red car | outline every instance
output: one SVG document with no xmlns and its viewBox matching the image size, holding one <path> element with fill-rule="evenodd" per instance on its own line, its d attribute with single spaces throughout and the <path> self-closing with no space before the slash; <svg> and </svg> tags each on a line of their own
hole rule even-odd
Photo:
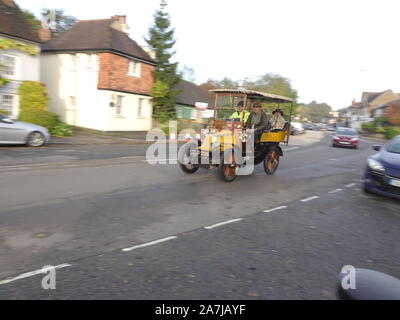
<svg viewBox="0 0 400 320">
<path fill-rule="evenodd" d="M 342 127 L 338 127 L 334 133 L 332 135 L 332 146 L 335 147 L 341 146 L 344 147 L 350 147 L 356 149 L 358 148 L 359 140 L 358 133 L 355 129 L 351 128 Z"/>
</svg>

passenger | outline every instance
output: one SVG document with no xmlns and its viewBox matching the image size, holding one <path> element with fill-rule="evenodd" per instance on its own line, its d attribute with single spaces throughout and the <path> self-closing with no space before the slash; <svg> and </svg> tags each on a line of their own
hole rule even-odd
<svg viewBox="0 0 400 320">
<path fill-rule="evenodd" d="M 284 114 L 282 110 L 281 109 L 277 109 L 273 111 L 273 116 L 271 120 L 271 131 L 274 131 L 283 130 L 283 129 L 285 125 L 285 120 L 283 117 Z"/>
<path fill-rule="evenodd" d="M 239 101 L 236 107 L 236 111 L 232 114 L 230 118 L 233 119 L 237 119 L 244 120 L 245 124 L 250 114 L 251 113 L 244 109 L 244 105 L 243 101 Z"/>
<path fill-rule="evenodd" d="M 247 123 L 246 121 L 245 127 L 251 129 L 255 129 L 254 141 L 256 142 L 260 140 L 263 131 L 268 128 L 268 118 L 265 112 L 261 109 L 261 104 L 257 103 L 253 105 L 253 111 L 248 118 Z"/>
</svg>

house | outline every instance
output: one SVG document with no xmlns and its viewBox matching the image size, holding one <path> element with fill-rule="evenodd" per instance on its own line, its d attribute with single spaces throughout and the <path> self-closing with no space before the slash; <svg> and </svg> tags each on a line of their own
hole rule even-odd
<svg viewBox="0 0 400 320">
<path fill-rule="evenodd" d="M 0 110 L 8 114 L 12 117 L 17 117 L 19 113 L 19 104 L 18 87 L 22 81 L 40 81 L 40 44 L 45 37 L 41 38 L 40 33 L 43 37 L 47 30 L 37 30 L 30 24 L 21 10 L 13 0 L 0 0 L 0 50 L 1 76 L 10 81 L 4 86 L 0 87 Z"/>
<path fill-rule="evenodd" d="M 211 103 L 210 98 L 207 92 L 206 92 L 194 83 L 185 80 L 181 80 L 172 90 L 179 90 L 180 92 L 176 98 L 176 111 L 178 119 L 193 120 L 201 122 L 204 118 L 208 118 L 210 114 Z"/>
<path fill-rule="evenodd" d="M 363 92 L 360 103 L 353 100 L 352 104 L 348 107 L 343 115 L 346 119 L 346 124 L 358 130 L 361 129 L 361 123 L 373 121 L 374 118 L 379 117 L 380 111 L 379 107 L 386 103 L 400 98 L 400 94 L 395 93 L 390 89 L 382 92 Z"/>
<path fill-rule="evenodd" d="M 377 107 L 375 111 L 375 115 L 377 118 L 380 117 L 384 117 L 387 122 L 392 125 L 400 125 L 400 99 L 392 101 L 391 101 L 381 105 Z"/>
<path fill-rule="evenodd" d="M 59 115 L 61 120 L 70 125 L 75 126 L 110 132 L 119 131 L 149 131 L 152 127 L 152 111 L 151 90 L 153 82 L 152 74 L 155 67 L 155 63 L 148 53 L 129 37 L 126 16 L 118 15 L 107 19 L 79 21 L 70 29 L 42 45 L 41 80 L 47 86 L 49 95 L 49 110 Z"/>
<path fill-rule="evenodd" d="M 400 94 L 396 93 L 389 89 L 382 92 L 363 92 L 362 94 L 361 103 L 364 107 L 368 107 L 369 111 L 371 117 L 375 118 L 375 109 L 379 106 L 385 103 L 395 100 L 400 99 Z"/>
</svg>

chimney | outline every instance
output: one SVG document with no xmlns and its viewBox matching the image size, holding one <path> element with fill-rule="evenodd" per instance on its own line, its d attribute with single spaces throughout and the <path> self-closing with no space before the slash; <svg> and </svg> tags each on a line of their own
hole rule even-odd
<svg viewBox="0 0 400 320">
<path fill-rule="evenodd" d="M 352 106 L 356 105 L 357 103 L 354 98 L 352 101 Z"/>
<path fill-rule="evenodd" d="M 115 15 L 110 18 L 114 21 L 111 26 L 111 27 L 117 30 L 126 33 L 128 36 L 129 34 L 129 26 L 127 23 L 127 16 L 125 15 Z"/>
<path fill-rule="evenodd" d="M 0 0 L 1 1 L 6 5 L 10 7 L 16 7 L 16 6 L 13 0 Z"/>
<path fill-rule="evenodd" d="M 41 27 L 39 31 L 39 38 L 42 42 L 46 42 L 50 40 L 51 40 L 52 36 L 51 30 L 50 29 Z"/>
</svg>

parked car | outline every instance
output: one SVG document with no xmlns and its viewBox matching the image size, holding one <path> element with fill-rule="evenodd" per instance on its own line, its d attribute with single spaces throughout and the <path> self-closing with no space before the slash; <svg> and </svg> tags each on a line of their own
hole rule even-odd
<svg viewBox="0 0 400 320">
<path fill-rule="evenodd" d="M 4 115 L 0 113 L 0 144 L 26 144 L 33 147 L 39 147 L 44 145 L 50 142 L 50 135 L 47 129 L 41 126 L 35 124 L 12 120 Z"/>
<path fill-rule="evenodd" d="M 326 127 L 326 131 L 334 131 L 337 129 L 332 125 L 327 125 Z"/>
<path fill-rule="evenodd" d="M 359 140 L 358 132 L 355 129 L 351 128 L 342 127 L 338 127 L 334 133 L 332 135 L 332 146 L 335 147 L 341 146 L 344 147 L 351 147 L 356 149 L 358 148 Z"/>
<path fill-rule="evenodd" d="M 300 134 L 305 132 L 304 128 L 302 124 L 298 122 L 292 122 L 291 125 L 291 130 L 290 134 L 293 135 L 295 135 Z"/>
<path fill-rule="evenodd" d="M 319 131 L 320 129 L 317 125 L 313 123 L 308 123 L 310 124 L 305 124 L 304 127 L 305 130 Z"/>
<path fill-rule="evenodd" d="M 375 193 L 400 199 L 400 135 L 390 141 L 382 147 L 378 146 L 373 147 L 378 153 L 368 158 L 364 178 L 364 191 Z"/>
</svg>

